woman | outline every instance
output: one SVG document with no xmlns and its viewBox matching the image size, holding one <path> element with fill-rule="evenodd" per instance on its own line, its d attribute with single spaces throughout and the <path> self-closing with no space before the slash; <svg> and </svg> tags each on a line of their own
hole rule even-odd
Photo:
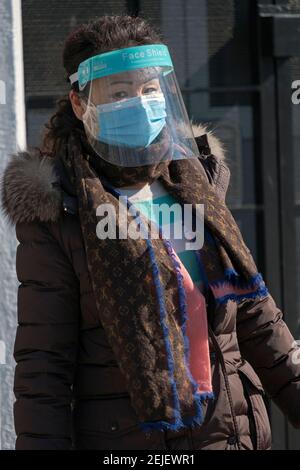
<svg viewBox="0 0 300 470">
<path fill-rule="evenodd" d="M 297 347 L 245 244 L 234 220 L 224 202 L 229 174 L 220 142 L 201 126 L 194 126 L 192 136 L 168 51 L 157 32 L 143 19 L 126 16 L 104 16 L 77 28 L 66 40 L 63 57 L 71 91 L 51 119 L 41 148 L 14 155 L 6 168 L 2 183 L 2 207 L 9 221 L 15 225 L 18 242 L 16 268 L 20 284 L 18 294 L 18 323 L 14 353 L 16 363 L 14 389 L 16 399 L 14 410 L 17 449 L 271 449 L 271 434 L 264 396 L 272 398 L 294 426 L 300 429 L 300 368 L 293 359 Z M 187 249 L 172 236 L 167 238 L 164 225 L 147 210 L 158 200 L 195 208 L 195 204 L 204 204 L 204 240 L 201 249 Z M 120 237 L 122 228 L 118 202 L 125 195 L 125 212 L 133 233 L 137 227 L 145 229 L 152 219 L 156 237 Z M 115 209 L 114 218 L 118 236 L 106 237 L 98 220 L 104 206 Z M 187 217 L 167 223 L 187 227 Z M 131 210 L 140 210 L 138 219 Z"/>
</svg>

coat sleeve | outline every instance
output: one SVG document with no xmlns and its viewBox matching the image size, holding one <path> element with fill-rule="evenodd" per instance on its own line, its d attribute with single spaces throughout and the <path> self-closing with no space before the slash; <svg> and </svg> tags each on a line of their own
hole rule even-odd
<svg viewBox="0 0 300 470">
<path fill-rule="evenodd" d="M 72 391 L 76 362 L 78 342 L 78 327 L 80 306 L 78 281 L 70 261 L 45 223 L 16 224 L 16 233 L 19 243 L 16 256 L 16 269 L 19 282 L 17 311 L 18 321 L 14 347 L 14 356 L 16 363 L 14 379 L 14 392 L 16 400 L 14 404 L 14 420 L 16 435 L 16 450 L 61 449 L 72 449 L 71 427 L 72 415 Z"/>
<path fill-rule="evenodd" d="M 237 317 L 237 333 L 241 354 L 252 366 L 258 375 L 267 394 L 277 405 L 295 428 L 300 429 L 300 349 L 283 319 L 282 311 L 278 307 L 270 293 L 266 297 L 259 299 L 247 299 L 239 302 Z"/>
</svg>

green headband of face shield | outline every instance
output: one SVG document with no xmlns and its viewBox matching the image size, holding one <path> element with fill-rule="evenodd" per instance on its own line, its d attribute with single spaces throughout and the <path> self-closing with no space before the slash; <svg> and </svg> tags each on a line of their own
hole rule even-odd
<svg viewBox="0 0 300 470">
<path fill-rule="evenodd" d="M 91 57 L 80 63 L 78 71 L 69 77 L 71 84 L 78 81 L 79 85 L 79 90 L 82 91 L 88 82 L 94 79 L 126 71 L 134 70 L 139 68 L 152 67 L 157 67 L 161 66 L 165 67 L 169 67 L 169 70 L 165 70 L 163 74 L 166 74 L 173 70 L 173 65 L 167 45 L 162 44 L 154 44 L 150 45 L 145 45 L 121 49 L 108 52 Z"/>
</svg>

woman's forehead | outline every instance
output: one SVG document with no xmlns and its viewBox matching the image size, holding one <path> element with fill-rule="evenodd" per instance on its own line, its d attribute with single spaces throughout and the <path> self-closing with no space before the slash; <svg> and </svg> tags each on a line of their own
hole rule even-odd
<svg viewBox="0 0 300 470">
<path fill-rule="evenodd" d="M 105 84 L 110 85 L 121 83 L 126 83 L 134 85 L 139 85 L 148 81 L 156 79 L 159 79 L 159 72 L 152 67 L 150 68 L 137 69 L 133 71 L 127 71 L 119 73 L 96 79 L 93 81 L 105 86 Z"/>
</svg>

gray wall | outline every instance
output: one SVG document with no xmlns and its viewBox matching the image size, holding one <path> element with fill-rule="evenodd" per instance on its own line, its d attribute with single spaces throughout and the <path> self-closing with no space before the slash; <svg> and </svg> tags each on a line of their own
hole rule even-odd
<svg viewBox="0 0 300 470">
<path fill-rule="evenodd" d="M 22 47 L 20 0 L 0 0 L 0 174 L 1 176 L 11 153 L 25 146 L 25 127 Z M 0 381 L 0 450 L 14 449 L 15 439 L 13 420 L 13 376 L 15 364 L 12 353 L 17 321 L 16 315 L 17 287 L 18 283 L 15 271 L 15 255 L 17 242 L 15 236 L 14 228 L 9 226 L 1 213 L 0 222 L 0 238 L 1 242 L 0 255 Z"/>
</svg>

